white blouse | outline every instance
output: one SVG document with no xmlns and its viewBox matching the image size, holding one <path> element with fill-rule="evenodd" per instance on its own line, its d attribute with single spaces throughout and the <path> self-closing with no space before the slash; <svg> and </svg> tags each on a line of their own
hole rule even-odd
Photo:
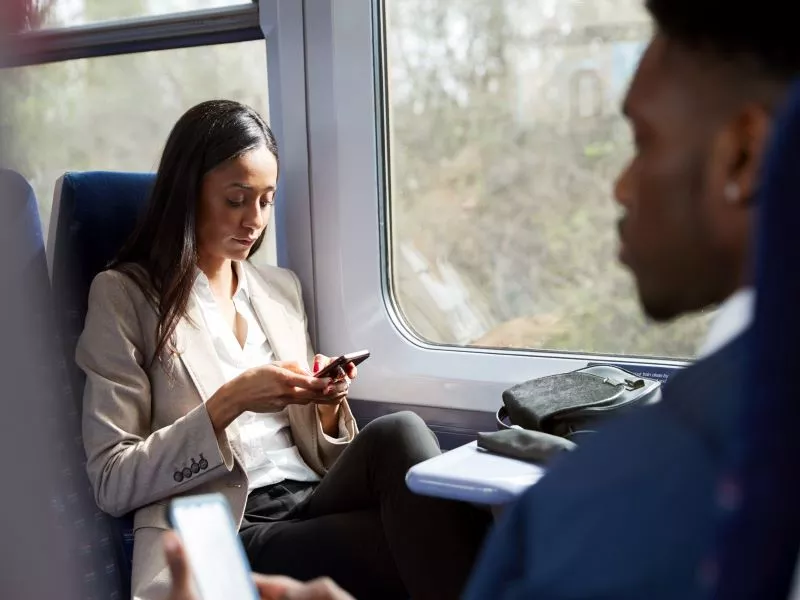
<svg viewBox="0 0 800 600">
<path fill-rule="evenodd" d="M 303 460 L 292 438 L 287 410 L 274 413 L 261 413 L 245 412 L 235 420 L 238 425 L 245 466 L 249 481 L 249 490 L 274 484 L 287 479 L 297 481 L 318 481 L 319 477 Z M 230 381 L 248 369 L 270 363 L 273 359 L 273 353 L 268 340 L 253 310 L 245 274 L 239 263 L 234 262 L 238 283 L 233 299 L 235 309 L 243 318 L 246 324 L 246 339 L 242 348 L 233 331 L 224 319 L 205 274 L 198 269 L 192 292 L 200 308 L 207 330 L 210 334 L 226 382 Z"/>
</svg>

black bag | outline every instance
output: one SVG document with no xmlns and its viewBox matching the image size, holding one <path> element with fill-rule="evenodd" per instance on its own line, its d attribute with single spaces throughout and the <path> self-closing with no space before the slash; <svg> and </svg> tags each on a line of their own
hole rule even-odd
<svg viewBox="0 0 800 600">
<path fill-rule="evenodd" d="M 640 406 L 654 402 L 659 398 L 660 382 L 638 377 L 628 371 L 608 365 L 597 365 L 570 372 L 537 378 L 514 386 L 503 393 L 503 404 L 496 416 L 499 432 L 479 435 L 478 445 L 486 450 L 535 462 L 541 462 L 564 450 L 570 450 L 581 436 L 591 432 L 602 419 L 611 415 L 617 415 Z M 521 432 L 512 435 L 503 432 L 512 428 Z M 568 439 L 573 445 L 566 445 L 556 438 Z"/>
</svg>

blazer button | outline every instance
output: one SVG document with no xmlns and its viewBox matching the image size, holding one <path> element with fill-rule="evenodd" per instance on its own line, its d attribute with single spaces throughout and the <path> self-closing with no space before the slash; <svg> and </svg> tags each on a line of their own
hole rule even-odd
<svg viewBox="0 0 800 600">
<path fill-rule="evenodd" d="M 200 469 L 203 470 L 207 469 L 208 465 L 208 461 L 203 457 L 203 454 L 200 454 L 200 458 L 199 465 Z"/>
<path fill-rule="evenodd" d="M 192 473 L 197 474 L 200 470 L 200 466 L 194 458 L 192 458 L 192 462 L 190 466 Z"/>
<path fill-rule="evenodd" d="M 191 477 L 192 475 L 192 471 L 190 468 L 186 467 L 182 470 L 182 473 L 183 477 L 187 479 Z"/>
<path fill-rule="evenodd" d="M 173 476 L 174 480 L 179 483 L 183 481 L 183 475 L 180 471 L 176 471 Z"/>
</svg>

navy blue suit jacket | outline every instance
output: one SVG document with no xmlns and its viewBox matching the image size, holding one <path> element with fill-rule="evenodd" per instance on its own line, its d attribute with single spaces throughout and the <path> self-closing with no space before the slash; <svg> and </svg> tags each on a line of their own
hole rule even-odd
<svg viewBox="0 0 800 600">
<path fill-rule="evenodd" d="M 717 522 L 716 488 L 719 475 L 733 451 L 742 396 L 748 332 L 715 353 L 674 375 L 663 388 L 662 402 L 609 422 L 577 450 L 561 456 L 544 477 L 503 514 L 484 547 L 464 596 L 468 600 L 531 598 L 537 600 L 587 599 L 595 600 L 688 599 L 700 597 L 703 559 L 713 548 Z"/>
</svg>

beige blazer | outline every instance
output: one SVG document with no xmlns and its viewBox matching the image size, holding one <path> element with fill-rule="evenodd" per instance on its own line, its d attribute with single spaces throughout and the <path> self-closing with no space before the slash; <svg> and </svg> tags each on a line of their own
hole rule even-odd
<svg viewBox="0 0 800 600">
<path fill-rule="evenodd" d="M 187 314 L 176 330 L 176 354 L 166 368 L 158 361 L 148 368 L 155 349 L 157 314 L 138 287 L 129 277 L 115 271 L 100 272 L 91 285 L 85 328 L 77 345 L 76 361 L 87 376 L 83 402 L 83 436 L 87 457 L 87 469 L 99 508 L 117 517 L 135 510 L 132 593 L 135 599 L 156 600 L 165 597 L 170 583 L 160 539 L 162 531 L 168 528 L 166 509 L 170 499 L 179 495 L 220 492 L 228 498 L 235 520 L 241 522 L 248 491 L 248 479 L 243 466 L 236 424 L 231 425 L 222 435 L 215 436 L 204 402 L 225 382 L 209 334 L 197 325 L 204 322 L 192 298 Z M 278 360 L 295 360 L 307 367 L 313 358 L 299 283 L 293 272 L 273 267 L 262 268 L 243 263 L 254 310 Z M 343 406 L 347 442 L 335 443 L 324 437 L 315 405 L 291 405 L 288 411 L 293 438 L 305 462 L 323 476 L 358 430 L 346 401 Z"/>
</svg>

